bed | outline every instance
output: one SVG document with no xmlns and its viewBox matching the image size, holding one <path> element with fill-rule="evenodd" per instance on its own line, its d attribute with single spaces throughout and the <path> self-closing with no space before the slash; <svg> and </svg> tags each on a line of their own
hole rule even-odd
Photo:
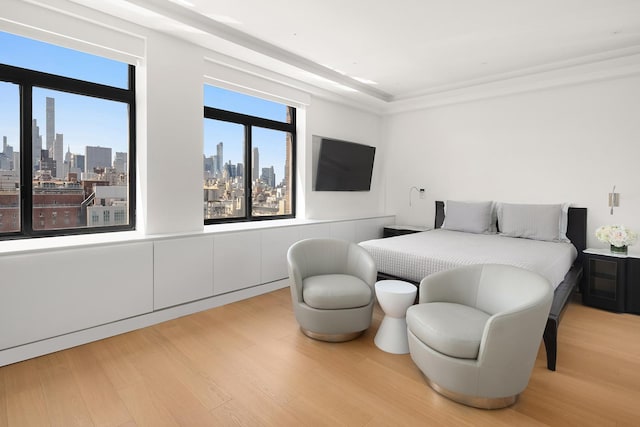
<svg viewBox="0 0 640 427">
<path fill-rule="evenodd" d="M 560 321 L 572 294 L 582 278 L 582 253 L 586 246 L 586 208 L 569 207 L 566 213 L 566 242 L 556 241 L 543 241 L 527 238 L 509 237 L 498 234 L 490 234 L 441 229 L 445 218 L 445 204 L 441 201 L 436 201 L 435 230 L 381 239 L 377 239 L 361 242 L 360 245 L 369 251 L 376 262 L 379 280 L 388 279 L 400 279 L 417 285 L 423 277 L 433 273 L 463 265 L 483 263 L 500 263 L 513 265 L 537 272 L 549 280 L 554 288 L 554 299 L 543 336 L 546 352 L 548 369 L 555 372 L 557 355 L 557 334 Z M 499 221 L 492 219 L 497 224 L 495 232 L 499 231 Z"/>
</svg>

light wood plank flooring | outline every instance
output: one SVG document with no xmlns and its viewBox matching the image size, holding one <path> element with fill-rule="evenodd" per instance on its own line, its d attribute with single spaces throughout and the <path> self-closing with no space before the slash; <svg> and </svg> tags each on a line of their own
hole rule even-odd
<svg viewBox="0 0 640 427">
<path fill-rule="evenodd" d="M 390 426 L 437 425 L 472 426 L 640 426 L 640 316 L 611 313 L 571 303 L 560 327 L 558 372 L 547 371 L 543 345 L 540 350 L 530 384 L 516 404 L 508 409 L 489 411 L 470 408 L 452 402 L 431 391 L 408 355 L 391 355 L 377 349 L 372 341 L 381 319 L 381 311 L 376 309 L 373 327 L 360 339 L 339 345 L 318 342 L 301 335 L 293 316 L 288 288 L 282 290 L 68 350 L 0 368 L 0 426 L 263 426 Z"/>
</svg>

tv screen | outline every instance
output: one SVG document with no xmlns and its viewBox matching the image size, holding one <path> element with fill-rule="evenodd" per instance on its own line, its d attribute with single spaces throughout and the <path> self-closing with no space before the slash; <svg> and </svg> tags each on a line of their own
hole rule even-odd
<svg viewBox="0 0 640 427">
<path fill-rule="evenodd" d="M 317 163 L 315 186 L 315 191 L 369 191 L 370 189 L 375 153 L 375 147 L 344 141 L 322 138 Z"/>
</svg>

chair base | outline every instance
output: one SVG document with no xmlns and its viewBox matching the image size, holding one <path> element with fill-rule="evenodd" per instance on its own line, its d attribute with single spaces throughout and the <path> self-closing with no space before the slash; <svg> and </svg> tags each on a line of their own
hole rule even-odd
<svg viewBox="0 0 640 427">
<path fill-rule="evenodd" d="M 469 406 L 481 409 L 501 409 L 512 405 L 517 401 L 519 394 L 511 396 L 499 398 L 486 398 L 467 395 L 449 390 L 437 384 L 425 376 L 427 384 L 434 390 L 440 394 L 456 402 Z"/>
<path fill-rule="evenodd" d="M 362 335 L 366 331 L 360 331 L 347 333 L 337 334 L 332 334 L 313 332 L 301 327 L 301 330 L 303 334 L 313 339 L 321 341 L 330 342 L 344 342 L 352 340 L 357 338 Z"/>
</svg>

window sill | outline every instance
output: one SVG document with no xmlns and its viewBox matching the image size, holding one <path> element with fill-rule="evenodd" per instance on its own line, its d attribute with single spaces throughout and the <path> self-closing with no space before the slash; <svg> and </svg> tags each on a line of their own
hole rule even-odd
<svg viewBox="0 0 640 427">
<path fill-rule="evenodd" d="M 298 219 L 275 220 L 208 225 L 201 231 L 145 235 L 139 231 L 132 231 L 49 237 L 0 241 L 0 255 L 15 255 L 50 251 L 111 244 L 123 244 L 135 242 L 141 242 L 206 235 L 239 231 L 285 227 L 325 222 L 325 221 Z"/>
<path fill-rule="evenodd" d="M 145 240 L 145 236 L 137 231 L 126 231 L 122 232 L 103 233 L 37 238 L 0 241 L 0 254 L 4 255 L 46 251 L 54 249 L 64 249 L 116 243 L 127 243 Z"/>
<path fill-rule="evenodd" d="M 203 231 L 145 235 L 138 231 L 132 231 L 65 236 L 24 239 L 0 241 L 0 255 L 15 255 L 77 248 L 84 247 L 114 244 L 123 244 L 137 242 L 150 242 L 161 240 L 211 235 L 234 232 L 300 226 L 327 223 L 369 219 L 367 218 L 350 218 L 325 220 L 315 219 L 299 219 L 293 218 L 262 221 L 244 222 L 216 224 L 204 226 Z M 379 216 L 369 218 L 379 218 Z"/>
</svg>

